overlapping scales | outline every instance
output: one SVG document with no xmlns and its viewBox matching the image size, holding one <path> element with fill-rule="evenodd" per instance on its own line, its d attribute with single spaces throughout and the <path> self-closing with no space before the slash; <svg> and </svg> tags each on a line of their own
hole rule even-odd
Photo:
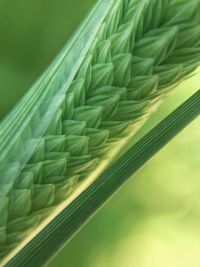
<svg viewBox="0 0 200 267">
<path fill-rule="evenodd" d="M 9 170 L 10 184 L 7 180 L 0 197 L 0 256 L 4 255 L 17 245 L 20 241 L 52 211 L 56 205 L 66 199 L 80 181 L 93 171 L 100 162 L 102 157 L 109 156 L 108 152 L 113 142 L 119 141 L 126 136 L 129 127 L 139 123 L 149 112 L 156 101 L 163 94 L 194 71 L 200 62 L 200 22 L 198 14 L 200 10 L 200 0 L 184 0 L 177 1 L 171 0 L 120 0 L 114 2 L 113 7 L 95 39 L 94 43 L 66 94 L 63 98 L 63 102 L 40 143 L 33 155 L 17 180 L 13 182 L 12 175 L 19 167 L 19 163 L 14 164 Z"/>
</svg>

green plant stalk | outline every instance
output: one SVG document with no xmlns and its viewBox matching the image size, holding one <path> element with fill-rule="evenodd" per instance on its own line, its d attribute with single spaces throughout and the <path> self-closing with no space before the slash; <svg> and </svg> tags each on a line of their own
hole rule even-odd
<svg viewBox="0 0 200 267">
<path fill-rule="evenodd" d="M 104 161 L 105 167 L 111 163 L 114 157 L 113 152 L 115 147 L 121 148 L 124 143 L 128 141 L 138 126 L 142 125 L 144 121 L 164 96 L 179 83 L 193 73 L 199 64 L 200 58 L 200 20 L 198 15 L 200 8 L 200 0 L 185 1 L 187 0 L 118 0 L 116 1 L 104 1 L 106 16 L 92 33 L 94 37 L 88 45 L 89 50 L 82 55 L 82 61 L 73 68 L 73 56 L 69 67 L 64 60 L 60 60 L 57 67 L 57 61 L 36 86 L 40 87 L 41 94 L 45 83 L 48 96 L 47 101 L 45 96 L 40 100 L 40 94 L 36 95 L 34 101 L 46 102 L 48 109 L 34 110 L 34 120 L 31 125 L 22 121 L 15 123 L 16 118 L 14 112 L 9 122 L 5 121 L 2 125 L 3 140 L 0 151 L 4 151 L 8 145 L 10 149 L 3 159 L 0 180 L 0 253 L 2 258 L 11 251 L 36 227 L 61 203 L 69 196 L 79 184 L 93 173 Z M 13 127 L 16 133 L 20 125 L 28 131 L 16 138 L 9 130 Z M 22 103 L 19 109 L 22 115 L 25 111 L 29 117 L 30 110 L 26 111 L 26 105 Z M 73 81 L 65 80 L 66 68 L 70 71 L 71 66 L 71 73 L 70 78 L 74 77 Z M 38 135 L 33 134 L 36 126 L 42 129 Z M 77 41 L 79 50 L 83 49 L 83 45 Z M 25 100 L 32 99 L 31 95 Z M 56 76 L 52 75 L 56 69 Z"/>
<path fill-rule="evenodd" d="M 100 175 L 96 179 L 96 180 L 56 217 L 37 235 L 5 265 L 5 267 L 18 266 L 23 267 L 30 266 L 28 267 L 42 266 L 51 260 L 66 243 L 69 242 L 74 235 L 95 214 L 101 206 L 105 204 L 110 197 L 129 179 L 149 160 L 175 136 L 189 124 L 200 115 L 200 90 L 199 90 L 165 118 L 143 137 L 135 144 L 130 147 L 130 149 Z"/>
</svg>

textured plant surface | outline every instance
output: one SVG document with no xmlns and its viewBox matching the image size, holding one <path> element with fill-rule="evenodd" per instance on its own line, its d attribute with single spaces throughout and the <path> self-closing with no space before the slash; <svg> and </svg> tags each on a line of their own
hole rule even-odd
<svg viewBox="0 0 200 267">
<path fill-rule="evenodd" d="M 200 60 L 200 21 L 199 17 L 200 5 L 200 0 L 132 0 L 117 0 L 113 5 L 98 33 L 94 42 L 63 99 L 63 102 L 36 150 L 23 170 L 13 185 L 0 194 L 0 252 L 1 258 L 13 249 L 35 227 L 60 203 L 71 193 L 79 181 L 85 178 L 96 169 L 101 160 L 112 146 L 125 138 L 136 125 L 142 124 L 143 120 L 162 96 L 195 70 Z"/>
</svg>

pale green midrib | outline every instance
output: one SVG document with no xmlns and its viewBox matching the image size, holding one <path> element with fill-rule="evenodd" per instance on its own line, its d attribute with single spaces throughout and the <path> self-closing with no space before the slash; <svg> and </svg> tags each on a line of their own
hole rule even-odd
<svg viewBox="0 0 200 267">
<path fill-rule="evenodd" d="M 69 41 L 45 72 L 36 82 L 30 89 L 29 91 L 16 107 L 11 112 L 0 124 L 0 162 L 7 162 L 8 155 L 10 150 L 12 150 L 12 146 L 14 145 L 13 140 L 17 141 L 17 133 L 19 138 L 24 132 L 28 124 L 32 123 L 36 112 L 35 112 L 34 108 L 41 109 L 40 103 L 44 103 L 45 99 L 47 99 L 50 94 L 52 87 L 56 87 L 55 83 L 58 79 L 61 72 L 64 64 L 69 64 L 68 59 L 71 52 L 78 41 L 83 42 L 81 33 L 87 26 L 93 22 L 93 17 L 96 17 L 96 13 L 101 13 L 98 17 L 98 23 L 100 24 L 109 10 L 111 4 L 113 0 L 99 0 L 91 12 L 76 33 Z M 91 42 L 93 38 L 93 31 L 95 30 L 90 28 L 90 37 L 86 43 L 87 44 Z M 85 45 L 86 49 L 82 49 L 82 53 L 79 57 L 81 62 L 81 58 L 87 53 L 87 45 Z M 40 129 L 39 134 L 44 133 L 44 131 Z M 46 123 L 47 120 L 49 120 L 48 115 L 44 122 Z M 56 112 L 55 104 L 53 107 Z M 77 66 L 80 64 L 77 60 Z M 71 80 L 70 76 L 67 80 Z M 76 66 L 73 66 L 74 71 Z M 34 134 L 37 136 L 39 135 L 36 133 Z M 52 109 L 50 105 L 49 109 Z M 44 126 L 41 128 L 45 128 Z"/>
<path fill-rule="evenodd" d="M 51 205 L 49 206 L 53 205 L 54 187 L 55 186 L 51 184 L 47 185 L 35 185 L 35 193 L 38 189 L 39 195 L 38 199 L 39 198 L 41 200 L 43 196 L 43 202 L 46 204 L 45 202 L 47 201 L 47 206 Z M 78 140 L 78 143 L 82 142 L 84 149 L 86 149 L 84 143 L 85 141 L 87 146 L 88 137 L 80 136 L 76 138 L 81 140 Z M 26 207 L 28 212 L 26 213 L 29 214 L 30 212 L 31 205 L 33 205 L 33 201 L 31 204 L 31 196 L 29 196 L 27 199 L 26 204 L 30 203 L 28 204 L 30 205 Z M 7 225 L 10 229 L 11 232 L 11 234 L 14 227 L 13 225 L 15 225 L 14 220 L 14 218 L 10 216 L 12 219 L 8 220 L 11 222 Z M 61 169 L 63 170 L 63 167 L 65 164 L 65 160 L 66 154 L 64 158 L 63 159 L 64 154 L 62 155 L 61 156 L 62 160 L 58 162 L 59 163 L 55 165 L 61 165 Z M 98 112 L 101 113 L 101 110 L 94 108 L 96 109 L 91 109 L 93 110 L 88 113 L 93 113 L 94 111 L 97 112 L 97 118 L 93 123 L 94 125 L 97 121 L 98 123 Z M 26 195 L 26 191 L 30 194 L 30 190 L 24 189 L 21 192 L 23 191 Z M 60 130 L 60 137 L 62 140 L 63 129 Z M 12 192 L 12 196 L 17 193 L 17 191 L 20 189 L 17 189 Z M 99 73 L 106 76 L 106 74 L 102 69 Z M 102 132 L 100 133 L 105 135 L 103 139 L 105 139 L 107 134 L 107 132 Z M 108 66 L 109 65 L 105 65 L 105 67 L 107 66 L 109 71 L 110 69 L 108 68 L 113 66 L 113 62 L 112 64 Z M 53 166 L 44 167 L 47 169 L 48 172 L 52 167 Z M 13 217 L 14 214 L 12 209 L 11 209 L 10 213 Z M 152 78 L 152 74 L 150 74 L 149 76 L 150 81 Z M 83 114 L 81 114 L 83 111 L 82 112 L 76 116 L 80 117 Z M 143 98 L 139 97 L 140 101 L 143 102 Z M 129 54 L 129 53 L 125 53 L 125 57 L 131 54 Z M 63 123 L 59 125 L 57 125 L 63 128 Z M 78 123 L 78 127 L 80 128 L 80 125 L 84 123 Z M 75 183 L 77 178 L 77 177 L 75 175 L 74 180 Z M 131 106 L 130 104 L 130 108 L 134 108 L 136 106 Z M 78 167 L 77 165 L 75 169 L 77 172 Z M 68 94 L 67 98 L 65 98 L 69 100 L 69 94 Z M 76 113 L 78 109 L 74 109 L 75 113 Z M 100 147 L 99 145 L 98 150 L 101 150 L 101 146 Z M 28 216 L 29 220 L 33 217 Z M 67 127 L 67 131 L 69 129 L 70 130 L 71 128 L 72 127 L 68 128 Z M 55 137 L 55 142 L 56 140 L 59 137 Z M 71 106 L 68 106 L 70 110 L 71 110 Z M 122 110 L 126 111 L 126 107 Z M 75 137 L 71 136 L 72 139 L 77 137 Z M 127 103 L 128 105 L 128 102 L 131 103 L 131 101 L 128 101 Z M 42 203 L 37 203 L 37 205 L 41 204 Z M 2 250 L 4 253 L 4 249 L 2 245 L 3 250 Z M 146 85 L 146 86 L 148 90 L 148 85 Z M 112 101 L 116 102 L 116 99 Z M 85 156 L 87 156 L 88 153 L 87 152 Z M 46 199 L 44 196 L 46 193 Z M 41 215 L 43 211 L 41 209 Z M 0 248 L 0 254 L 1 252 L 1 246 Z M 123 56 L 121 59 L 124 60 Z M 126 60 L 123 62 L 127 63 Z M 156 83 L 156 78 L 155 81 L 152 81 Z M 137 48 L 137 43 L 135 47 Z M 147 75 L 143 75 L 146 77 L 147 77 Z M 45 156 L 41 154 L 40 156 Z M 61 176 L 59 173 L 57 174 L 60 176 Z M 43 181 L 44 179 L 46 177 L 43 177 Z M 137 53 L 137 50 L 134 52 Z M 149 97 L 149 94 L 146 95 Z M 117 99 L 118 102 L 120 100 L 118 99 Z M 37 219 L 37 216 L 34 217 Z M 155 45 L 155 41 L 154 39 L 154 43 Z M 120 76 L 120 72 L 119 70 L 119 74 Z M 124 114 L 120 114 L 118 115 L 122 115 Z M 84 126 L 83 124 L 83 128 L 84 130 Z M 31 181 L 31 177 L 29 177 L 30 179 Z M 40 179 L 42 180 L 42 176 Z M 25 217 L 23 216 L 25 215 L 21 216 L 21 217 Z M 8 225 L 12 225 L 12 227 L 10 226 Z M 127 89 L 127 86 L 123 86 L 126 87 Z M 13 202 L 16 202 L 16 198 L 15 201 Z M 179 72 L 182 73 L 182 71 Z M 180 78 L 181 77 L 177 78 L 180 79 Z M 171 81 L 171 79 L 168 80 Z M 118 88 L 114 89 L 117 90 L 117 89 Z M 105 95 L 105 94 L 106 93 L 102 94 Z M 29 176 L 31 176 L 30 173 Z M 41 182 L 39 181 L 38 181 L 39 183 Z M 18 222 L 19 221 L 15 222 L 18 223 Z M 158 37 L 157 40 L 158 42 Z M 121 54 L 120 52 L 119 55 Z M 117 58 L 116 61 L 117 63 Z M 116 62 L 114 65 L 115 66 Z M 93 75 L 94 77 L 94 72 Z M 137 75 L 135 78 L 136 79 Z M 60 117 L 61 119 L 61 114 Z M 64 121 L 66 120 L 61 120 Z M 58 157 L 58 152 L 57 155 Z M 18 216 L 19 217 L 20 219 L 20 216 Z M 145 2 L 147 2 L 146 0 Z M 146 36 L 145 34 L 144 36 Z M 175 67 L 177 67 L 176 65 Z M 99 77 L 98 75 L 97 77 Z M 121 102 L 123 102 L 122 100 Z M 64 139 L 66 139 L 65 137 Z M 73 145 L 72 143 L 71 145 Z M 35 165 L 37 165 L 36 163 Z M 27 216 L 26 214 L 25 216 Z M 165 31 L 165 28 L 164 29 Z M 140 48 L 141 50 L 141 47 Z M 156 51 L 155 52 L 156 54 Z M 135 57 L 135 54 L 134 55 Z M 176 71 L 176 68 L 175 69 Z M 122 73 L 122 70 L 121 71 Z M 156 84 L 155 85 L 156 87 Z M 117 103 L 116 104 L 117 106 Z M 55 122 L 54 123 L 55 125 Z M 82 133 L 81 134 L 82 136 Z M 115 137 L 116 139 L 116 136 Z M 83 139 L 85 140 L 82 140 Z M 62 147 L 61 148 L 62 150 Z M 44 158 L 43 159 L 44 161 Z M 62 164 L 63 162 L 63 165 Z M 29 170 L 30 172 L 30 169 Z M 43 171 L 44 173 L 44 170 Z M 87 171 L 86 172 L 87 174 Z M 40 195 L 41 194 L 43 195 Z M 33 200 L 33 197 L 32 199 Z M 8 235 L 9 237 L 9 234 Z"/>
</svg>

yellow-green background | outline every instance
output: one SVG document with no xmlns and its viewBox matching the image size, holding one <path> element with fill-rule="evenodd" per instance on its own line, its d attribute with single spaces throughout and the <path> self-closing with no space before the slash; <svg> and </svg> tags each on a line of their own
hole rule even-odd
<svg viewBox="0 0 200 267">
<path fill-rule="evenodd" d="M 48 266 L 53 267 L 195 267 L 200 267 L 200 155 L 199 151 L 200 143 L 200 119 L 197 119 L 159 153 L 124 186 L 112 199 L 79 233 L 57 256 Z M 51 61 L 63 45 L 69 36 L 76 28 L 96 0 L 0 0 L 0 120 L 4 117 Z M 141 132 L 153 125 L 196 89 L 200 86 L 200 77 L 197 76 L 179 88 L 171 98 L 167 99 L 165 103 Z"/>
</svg>

